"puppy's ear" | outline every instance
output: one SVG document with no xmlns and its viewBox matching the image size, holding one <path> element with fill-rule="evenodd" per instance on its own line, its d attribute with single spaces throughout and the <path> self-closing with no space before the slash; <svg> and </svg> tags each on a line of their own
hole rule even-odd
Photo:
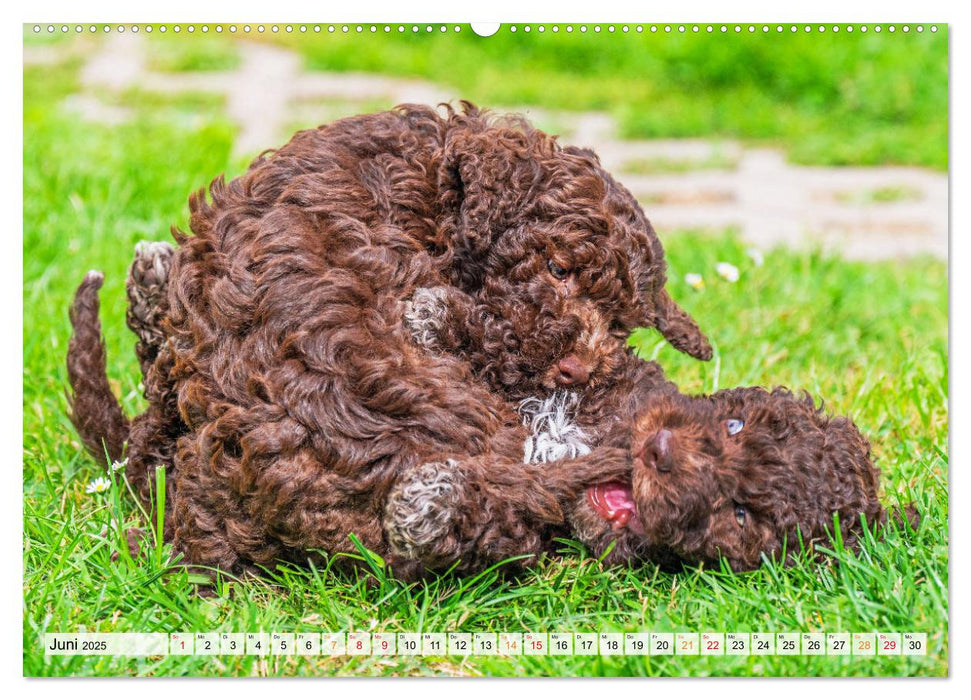
<svg viewBox="0 0 971 700">
<path fill-rule="evenodd" d="M 658 294 L 656 302 L 656 313 L 655 324 L 657 328 L 673 347 L 700 360 L 711 360 L 713 353 L 712 348 L 706 337 L 692 317 L 675 303 L 671 298 L 666 289 L 662 288 Z"/>
<path fill-rule="evenodd" d="M 506 188 L 497 180 L 500 173 L 509 173 L 510 165 L 495 144 L 490 144 L 484 134 L 470 128 L 454 129 L 447 137 L 438 174 L 439 204 L 445 214 L 440 226 L 441 244 L 460 260 L 462 277 L 470 284 L 475 284 L 481 274 L 478 263 L 489 250 L 497 233 L 501 194 Z"/>
<path fill-rule="evenodd" d="M 438 172 L 439 206 L 443 214 L 439 224 L 439 244 L 457 258 L 456 267 L 466 285 L 474 287 L 481 283 L 485 259 L 493 244 L 511 228 L 520 223 L 522 208 L 531 198 L 542 174 L 542 169 L 534 156 L 540 150 L 535 142 L 545 139 L 538 131 L 506 127 L 491 127 L 482 117 L 457 115 L 446 137 Z"/>
</svg>

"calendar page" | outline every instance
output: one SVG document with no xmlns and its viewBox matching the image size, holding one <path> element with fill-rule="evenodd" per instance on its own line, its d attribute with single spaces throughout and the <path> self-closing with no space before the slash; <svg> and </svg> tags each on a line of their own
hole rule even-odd
<svg viewBox="0 0 971 700">
<path fill-rule="evenodd" d="M 28 676 L 779 676 L 944 676 L 949 675 L 948 28 L 947 23 L 384 23 L 141 23 L 50 21 L 23 25 L 23 675 Z"/>
</svg>

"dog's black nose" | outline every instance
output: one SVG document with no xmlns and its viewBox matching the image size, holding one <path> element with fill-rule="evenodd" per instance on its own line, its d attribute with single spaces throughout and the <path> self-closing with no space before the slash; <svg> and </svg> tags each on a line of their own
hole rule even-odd
<svg viewBox="0 0 971 700">
<path fill-rule="evenodd" d="M 645 466 L 654 468 L 661 472 L 670 472 L 674 466 L 674 437 L 671 431 L 667 429 L 660 429 L 653 437 L 648 439 L 641 452 L 641 458 Z"/>
<path fill-rule="evenodd" d="M 590 375 L 590 368 L 577 357 L 571 354 L 561 359 L 556 365 L 557 371 L 556 383 L 562 386 L 574 386 L 586 383 Z"/>
</svg>

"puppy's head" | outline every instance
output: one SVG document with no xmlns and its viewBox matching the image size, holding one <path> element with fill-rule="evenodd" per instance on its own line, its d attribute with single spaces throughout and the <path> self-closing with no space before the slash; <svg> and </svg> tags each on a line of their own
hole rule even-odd
<svg viewBox="0 0 971 700">
<path fill-rule="evenodd" d="M 701 359 L 710 359 L 712 349 L 694 321 L 674 303 L 664 289 L 666 266 L 660 241 L 633 196 L 611 178 L 591 151 L 560 147 L 553 138 L 521 121 L 489 121 L 473 110 L 450 119 L 439 175 L 442 240 L 449 242 L 454 282 L 480 302 L 486 329 L 483 342 L 496 359 L 494 381 L 527 394 L 540 389 L 596 387 L 615 371 L 627 349 L 625 339 L 636 326 L 657 327 L 675 347 Z"/>
<path fill-rule="evenodd" d="M 800 541 L 809 548 L 817 540 L 826 541 L 834 530 L 834 516 L 838 516 L 840 533 L 846 546 L 853 546 L 861 528 L 861 515 L 873 526 L 885 517 L 878 499 L 878 472 L 871 461 L 869 444 L 849 419 L 824 415 L 809 396 L 798 397 L 783 389 L 742 388 L 720 392 L 710 397 L 660 396 L 635 420 L 631 439 L 632 481 L 598 484 L 588 489 L 576 516 L 580 535 L 602 547 L 615 538 L 620 559 L 648 546 L 668 550 L 687 563 L 717 563 L 722 556 L 735 571 L 757 568 L 763 557 L 798 550 Z"/>
</svg>

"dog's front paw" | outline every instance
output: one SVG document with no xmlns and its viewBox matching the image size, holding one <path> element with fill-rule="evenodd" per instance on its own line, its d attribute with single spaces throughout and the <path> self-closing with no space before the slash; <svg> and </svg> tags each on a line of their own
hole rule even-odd
<svg viewBox="0 0 971 700">
<path fill-rule="evenodd" d="M 448 544 L 454 523 L 460 516 L 461 490 L 455 468 L 457 464 L 453 459 L 442 462 L 426 463 L 412 469 L 400 478 L 389 496 L 385 509 L 383 525 L 391 550 L 408 559 L 421 561 L 427 565 L 446 563 L 449 558 Z"/>
<path fill-rule="evenodd" d="M 440 351 L 442 347 L 440 334 L 445 325 L 448 312 L 448 290 L 444 287 L 423 287 L 417 289 L 405 303 L 404 321 L 417 344 L 430 351 Z"/>
</svg>

